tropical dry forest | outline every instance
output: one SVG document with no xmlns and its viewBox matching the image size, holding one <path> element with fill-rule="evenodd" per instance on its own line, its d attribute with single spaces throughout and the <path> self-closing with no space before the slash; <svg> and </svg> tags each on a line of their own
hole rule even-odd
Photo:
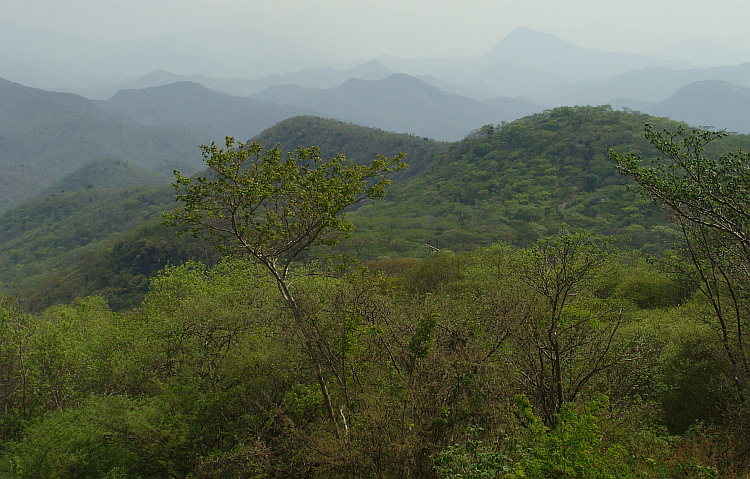
<svg viewBox="0 0 750 479">
<path fill-rule="evenodd" d="M 750 475 L 750 197 L 750 137 L 698 131 L 669 120 L 605 107 L 556 108 L 510 123 L 484 126 L 457 143 L 445 143 L 310 117 L 288 119 L 252 139 L 202 147 L 205 171 L 164 180 L 123 162 L 110 160 L 91 163 L 42 195 L 1 213 L 0 245 L 0 477 L 12 478 L 732 478 Z"/>
</svg>

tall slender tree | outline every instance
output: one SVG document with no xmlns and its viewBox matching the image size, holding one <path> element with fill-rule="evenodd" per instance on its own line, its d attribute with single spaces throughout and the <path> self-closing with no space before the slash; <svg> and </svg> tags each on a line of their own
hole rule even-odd
<svg viewBox="0 0 750 479">
<path fill-rule="evenodd" d="M 322 160 L 318 147 L 300 148 L 285 156 L 278 147 L 266 150 L 258 143 L 243 144 L 228 136 L 225 149 L 214 145 L 202 146 L 204 160 L 210 170 L 210 177 L 187 178 L 176 171 L 176 199 L 183 204 L 173 212 L 164 215 L 166 224 L 180 227 L 196 236 L 206 236 L 223 254 L 251 256 L 273 276 L 282 296 L 293 316 L 306 353 L 312 363 L 329 418 L 334 425 L 338 424 L 324 374 L 321 358 L 325 353 L 314 317 L 307 314 L 296 298 L 290 284 L 290 272 L 295 260 L 305 251 L 320 245 L 334 245 L 352 232 L 353 226 L 346 218 L 345 208 L 369 199 L 382 198 L 390 181 L 386 175 L 406 167 L 403 154 L 390 158 L 379 156 L 368 165 L 350 163 L 342 153 L 329 160 Z"/>
</svg>

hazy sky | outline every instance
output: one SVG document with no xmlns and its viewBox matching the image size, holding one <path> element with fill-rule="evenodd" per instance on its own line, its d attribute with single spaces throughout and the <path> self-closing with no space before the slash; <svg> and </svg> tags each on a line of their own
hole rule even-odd
<svg viewBox="0 0 750 479">
<path fill-rule="evenodd" d="M 371 58 L 384 53 L 405 57 L 428 56 L 470 56 L 484 54 L 516 27 L 525 26 L 556 35 L 577 44 L 611 50 L 647 53 L 692 35 L 700 35 L 724 45 L 731 43 L 750 50 L 750 1 L 741 0 L 315 0 L 0 0 L 0 9 L 4 20 L 27 26 L 40 27 L 87 37 L 121 40 L 169 32 L 190 31 L 205 27 L 234 24 L 260 30 L 281 33 L 292 41 L 316 46 L 321 52 L 343 59 Z"/>
</svg>

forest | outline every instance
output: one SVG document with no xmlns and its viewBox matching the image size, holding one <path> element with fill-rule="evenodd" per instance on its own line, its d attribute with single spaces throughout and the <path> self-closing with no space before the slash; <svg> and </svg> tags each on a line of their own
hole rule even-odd
<svg viewBox="0 0 750 479">
<path fill-rule="evenodd" d="M 513 122 L 482 127 L 458 143 L 442 144 L 402 134 L 387 149 L 378 132 L 369 132 L 355 155 L 337 155 L 359 133 L 350 126 L 300 116 L 249 141 L 201 147 L 207 170 L 191 177 L 177 174 L 174 187 L 115 190 L 93 187 L 59 193 L 4 213 L 0 231 L 0 259 L 17 289 L 0 297 L 0 476 L 12 478 L 691 478 L 745 478 L 750 471 L 749 359 L 746 335 L 750 326 L 750 221 L 748 137 L 687 128 L 670 120 L 602 107 L 559 108 Z M 303 138 L 282 142 L 296 125 L 334 131 L 314 147 L 297 148 Z M 89 215 L 84 233 L 67 233 L 74 210 Z M 105 215 L 100 208 L 114 198 L 127 206 Z M 41 231 L 48 236 L 36 246 L 27 240 Z M 56 216 L 54 228 L 37 218 Z"/>
</svg>

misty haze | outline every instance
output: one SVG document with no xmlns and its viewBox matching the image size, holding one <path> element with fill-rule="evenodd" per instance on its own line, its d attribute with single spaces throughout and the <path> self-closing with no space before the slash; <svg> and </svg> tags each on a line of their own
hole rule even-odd
<svg viewBox="0 0 750 479">
<path fill-rule="evenodd" d="M 328 0 L 322 2 L 235 0 L 14 0 L 3 2 L 0 39 L 0 478 L 530 478 L 736 479 L 750 475 L 750 256 L 750 2 L 736 0 L 518 1 Z"/>
</svg>

